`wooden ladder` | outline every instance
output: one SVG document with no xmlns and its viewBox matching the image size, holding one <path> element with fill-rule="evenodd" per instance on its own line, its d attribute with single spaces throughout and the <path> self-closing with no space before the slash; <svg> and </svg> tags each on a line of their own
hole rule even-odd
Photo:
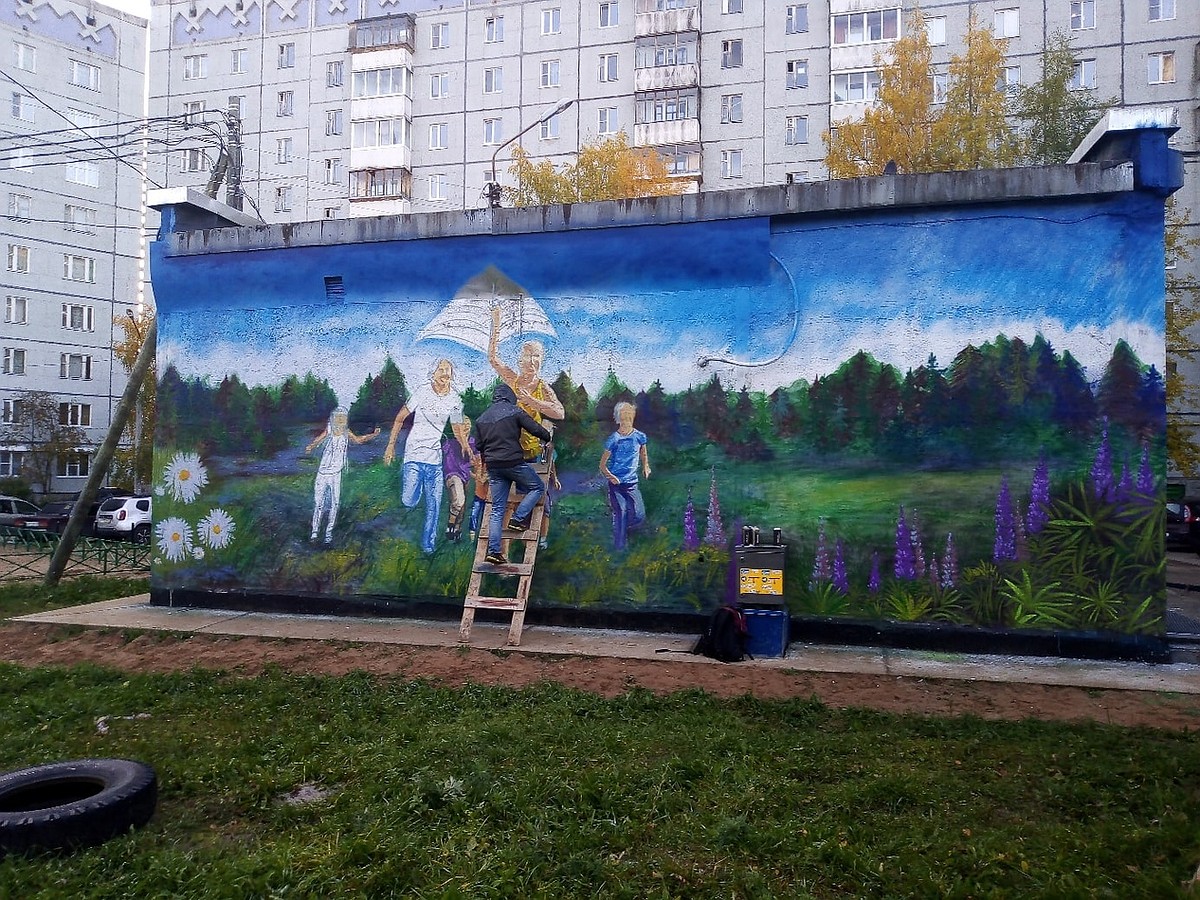
<svg viewBox="0 0 1200 900">
<path fill-rule="evenodd" d="M 507 551 L 510 543 L 524 543 L 523 559 L 501 566 L 485 563 L 491 518 L 492 503 L 490 499 L 485 505 L 477 536 L 476 548 L 459 631 L 459 642 L 469 642 L 476 609 L 510 611 L 512 615 L 507 645 L 519 646 L 538 551 L 541 529 L 545 514 L 545 495 L 531 512 L 529 530 L 518 532 L 505 530 L 503 534 L 502 551 Z M 487 574 L 503 576 L 515 576 L 517 580 L 516 594 L 512 597 L 489 596 L 481 594 L 483 578 Z M 549 488 L 554 475 L 552 463 L 534 462 L 533 467 Z M 506 501 L 507 509 L 502 520 L 502 528 L 511 517 L 521 496 L 514 487 Z"/>
</svg>

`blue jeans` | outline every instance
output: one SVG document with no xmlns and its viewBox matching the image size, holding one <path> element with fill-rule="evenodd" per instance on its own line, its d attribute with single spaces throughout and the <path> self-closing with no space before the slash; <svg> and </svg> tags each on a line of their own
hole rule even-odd
<svg viewBox="0 0 1200 900">
<path fill-rule="evenodd" d="M 641 525 L 645 519 L 645 509 L 638 482 L 609 484 L 609 501 L 612 512 L 614 547 L 617 551 L 625 548 L 628 530 Z"/>
<path fill-rule="evenodd" d="M 438 464 L 404 462 L 402 469 L 402 503 L 408 508 L 414 508 L 423 496 L 425 503 L 425 517 L 422 535 L 421 550 L 429 555 L 434 552 L 443 488 L 442 467 Z"/>
<path fill-rule="evenodd" d="M 545 491 L 545 484 L 529 463 L 521 463 L 514 466 L 502 468 L 488 468 L 489 480 L 489 496 L 492 503 L 488 540 L 488 553 L 499 553 L 501 548 L 503 521 L 511 486 L 515 485 L 518 491 L 526 493 L 512 516 L 523 520 L 529 517 Z"/>
</svg>

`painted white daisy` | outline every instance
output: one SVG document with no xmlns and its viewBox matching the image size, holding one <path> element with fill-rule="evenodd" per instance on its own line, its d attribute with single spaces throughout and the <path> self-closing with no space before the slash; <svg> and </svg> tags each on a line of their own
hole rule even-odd
<svg viewBox="0 0 1200 900">
<path fill-rule="evenodd" d="M 208 481 L 207 471 L 196 453 L 178 452 L 164 470 L 163 483 L 167 491 L 177 500 L 188 503 L 194 500 Z"/>
<path fill-rule="evenodd" d="M 192 548 L 192 555 L 194 559 L 198 560 L 202 560 L 205 555 L 205 549 L 201 546 L 197 545 Z"/>
<path fill-rule="evenodd" d="M 213 508 L 200 521 L 198 525 L 198 531 L 200 539 L 209 546 L 215 549 L 220 549 L 228 546 L 232 539 L 236 524 L 230 515 L 224 510 L 220 508 Z"/>
<path fill-rule="evenodd" d="M 178 517 L 169 517 L 158 523 L 156 527 L 158 545 L 167 561 L 174 562 L 180 562 L 192 552 L 192 538 L 191 529 L 187 522 Z"/>
</svg>

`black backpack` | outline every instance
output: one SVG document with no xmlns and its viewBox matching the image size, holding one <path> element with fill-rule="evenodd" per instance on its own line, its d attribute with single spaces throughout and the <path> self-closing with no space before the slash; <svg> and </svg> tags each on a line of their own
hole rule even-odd
<svg viewBox="0 0 1200 900">
<path fill-rule="evenodd" d="M 726 604 L 719 607 L 713 614 L 704 633 L 692 650 L 693 654 L 701 655 L 727 662 L 736 662 L 751 657 L 746 650 L 748 631 L 745 616 L 741 610 L 734 606 Z"/>
</svg>

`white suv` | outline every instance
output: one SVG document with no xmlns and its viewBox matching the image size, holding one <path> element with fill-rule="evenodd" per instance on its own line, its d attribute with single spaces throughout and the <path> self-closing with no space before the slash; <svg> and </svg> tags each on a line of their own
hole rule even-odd
<svg viewBox="0 0 1200 900">
<path fill-rule="evenodd" d="M 136 497 L 115 497 L 104 501 L 97 512 L 94 526 L 95 536 L 131 540 L 135 543 L 146 544 L 150 541 L 152 522 L 152 499 L 146 495 Z"/>
</svg>

